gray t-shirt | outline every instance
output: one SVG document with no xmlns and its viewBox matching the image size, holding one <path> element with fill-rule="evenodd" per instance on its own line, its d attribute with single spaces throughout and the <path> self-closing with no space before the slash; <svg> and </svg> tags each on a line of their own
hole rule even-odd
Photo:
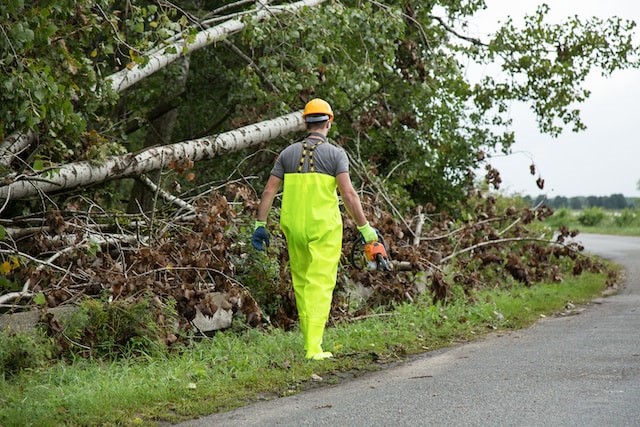
<svg viewBox="0 0 640 427">
<path fill-rule="evenodd" d="M 334 177 L 341 173 L 349 171 L 349 162 L 346 153 L 343 149 L 328 142 L 328 141 L 318 144 L 319 140 L 315 139 L 306 139 L 307 149 L 308 154 L 310 146 L 315 146 L 313 157 L 315 172 L 329 175 Z M 285 173 L 296 173 L 298 170 L 303 149 L 302 141 L 292 144 L 281 151 L 270 174 L 284 180 Z M 309 172 L 309 155 L 307 155 L 304 163 L 302 172 Z"/>
</svg>

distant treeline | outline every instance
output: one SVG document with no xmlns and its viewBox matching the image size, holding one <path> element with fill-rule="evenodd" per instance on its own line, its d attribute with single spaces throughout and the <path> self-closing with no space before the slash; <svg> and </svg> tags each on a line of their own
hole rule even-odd
<svg viewBox="0 0 640 427">
<path fill-rule="evenodd" d="M 535 206 L 542 202 L 546 205 L 556 209 L 563 208 L 567 208 L 575 210 L 579 210 L 592 207 L 598 207 L 609 210 L 621 210 L 627 208 L 633 208 L 640 205 L 637 198 L 630 198 L 626 197 L 622 194 L 613 194 L 609 196 L 589 196 L 571 197 L 557 196 L 550 198 L 541 195 L 534 199 L 529 196 L 524 196 L 523 200 L 531 204 L 531 206 Z"/>
</svg>

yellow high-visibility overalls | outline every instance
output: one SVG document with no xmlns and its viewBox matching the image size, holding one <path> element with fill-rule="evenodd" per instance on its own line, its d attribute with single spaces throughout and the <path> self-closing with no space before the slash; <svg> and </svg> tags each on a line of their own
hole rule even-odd
<svg viewBox="0 0 640 427">
<path fill-rule="evenodd" d="M 338 203 L 336 177 L 315 172 L 313 166 L 313 151 L 316 145 L 307 145 L 308 139 L 303 144 L 303 149 L 297 173 L 285 173 L 280 218 L 280 225 L 286 237 L 296 303 L 305 344 L 306 357 L 315 359 L 328 357 L 332 355 L 321 348 L 324 330 L 330 311 L 333 291 L 335 286 L 342 244 L 342 221 Z M 303 172 L 303 166 L 306 160 L 309 172 Z"/>
</svg>

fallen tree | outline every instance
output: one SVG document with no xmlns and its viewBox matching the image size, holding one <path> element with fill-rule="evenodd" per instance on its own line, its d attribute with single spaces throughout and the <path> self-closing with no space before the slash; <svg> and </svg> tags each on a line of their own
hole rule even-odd
<svg viewBox="0 0 640 427">
<path fill-rule="evenodd" d="M 172 162 L 197 161 L 208 159 L 227 153 L 262 143 L 293 132 L 303 130 L 304 126 L 300 110 L 278 118 L 266 121 L 221 134 L 144 150 L 138 153 L 131 153 L 121 156 L 111 157 L 97 165 L 89 161 L 71 163 L 49 168 L 38 173 L 19 175 L 11 182 L 0 187 L 0 200 L 23 199 L 49 193 L 62 191 L 128 177 L 134 177 L 166 167 Z"/>
</svg>

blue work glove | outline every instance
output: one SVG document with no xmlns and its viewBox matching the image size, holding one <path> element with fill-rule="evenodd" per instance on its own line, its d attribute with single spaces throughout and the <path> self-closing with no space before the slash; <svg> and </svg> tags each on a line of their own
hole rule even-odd
<svg viewBox="0 0 640 427">
<path fill-rule="evenodd" d="M 374 228 L 367 222 L 367 223 L 362 226 L 357 227 L 358 231 L 362 234 L 363 238 L 366 244 L 371 242 L 378 241 L 378 234 L 376 229 Z"/>
<path fill-rule="evenodd" d="M 260 251 L 264 251 L 264 245 L 269 246 L 270 242 L 268 233 L 266 229 L 266 221 L 256 221 L 254 226 L 254 230 L 253 235 L 251 241 L 252 245 L 255 249 Z"/>
</svg>

